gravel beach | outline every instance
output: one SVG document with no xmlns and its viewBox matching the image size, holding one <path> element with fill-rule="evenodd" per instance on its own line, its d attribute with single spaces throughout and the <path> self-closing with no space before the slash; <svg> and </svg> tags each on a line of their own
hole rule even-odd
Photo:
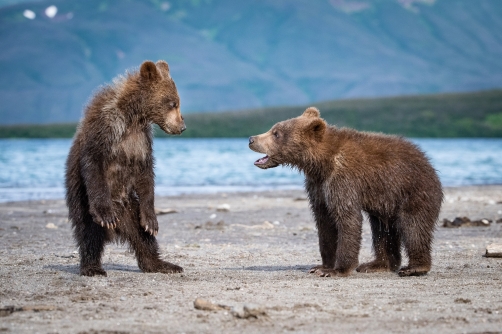
<svg viewBox="0 0 502 334">
<path fill-rule="evenodd" d="M 63 200 L 1 203 L 0 211 L 0 332 L 15 333 L 233 333 L 283 332 L 458 333 L 502 333 L 502 258 L 484 257 L 487 244 L 502 243 L 502 223 L 496 223 L 502 216 L 502 185 L 445 188 L 445 199 L 435 235 L 432 270 L 427 276 L 402 278 L 394 273 L 354 273 L 346 278 L 321 278 L 308 273 L 309 268 L 320 263 L 317 234 L 304 192 L 299 190 L 157 197 L 156 208 L 175 212 L 159 215 L 159 241 L 163 258 L 185 268 L 182 274 L 145 274 L 139 271 L 134 257 L 125 245 L 109 244 L 102 261 L 109 277 L 83 277 L 78 275 L 79 260 Z M 492 221 L 488 226 L 444 228 L 442 220 L 465 216 L 473 220 L 486 219 Z M 359 258 L 361 263 L 372 259 L 370 227 L 364 221 L 363 242 Z"/>
</svg>

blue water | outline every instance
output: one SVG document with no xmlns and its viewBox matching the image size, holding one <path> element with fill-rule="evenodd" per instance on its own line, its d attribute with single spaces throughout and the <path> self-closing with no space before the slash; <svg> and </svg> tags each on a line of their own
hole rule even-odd
<svg viewBox="0 0 502 334">
<path fill-rule="evenodd" d="M 154 150 L 156 161 L 156 195 L 172 195 L 184 193 L 197 193 L 242 191 L 276 189 L 301 188 L 303 184 L 303 177 L 296 171 L 286 168 L 280 167 L 264 171 L 254 166 L 253 162 L 263 155 L 248 150 L 247 139 L 168 139 L 155 139 Z M 23 200 L 64 198 L 64 165 L 71 143 L 71 139 L 41 139 L 13 140 L 0 140 L 0 202 Z M 418 139 L 414 140 L 427 154 L 438 172 L 444 186 L 452 186 L 486 184 L 502 184 L 502 139 Z"/>
</svg>

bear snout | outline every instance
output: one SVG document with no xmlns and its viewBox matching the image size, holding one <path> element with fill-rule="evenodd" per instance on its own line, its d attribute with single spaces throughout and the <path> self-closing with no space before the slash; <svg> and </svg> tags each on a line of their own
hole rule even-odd
<svg viewBox="0 0 502 334">
<path fill-rule="evenodd" d="M 260 139 L 259 136 L 253 136 L 249 137 L 249 148 L 254 151 L 260 153 L 267 153 L 261 144 L 262 144 Z"/>
<path fill-rule="evenodd" d="M 181 127 L 181 132 L 183 132 L 187 129 L 185 124 L 184 123 Z"/>
</svg>

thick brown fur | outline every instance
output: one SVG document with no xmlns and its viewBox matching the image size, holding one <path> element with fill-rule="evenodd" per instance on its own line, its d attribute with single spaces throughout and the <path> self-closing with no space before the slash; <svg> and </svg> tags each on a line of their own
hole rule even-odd
<svg viewBox="0 0 502 334">
<path fill-rule="evenodd" d="M 158 232 L 158 224 L 154 209 L 154 161 L 152 153 L 152 122 L 168 133 L 179 134 L 186 128 L 180 112 L 180 102 L 175 84 L 170 76 L 168 64 L 163 61 L 153 62 L 145 61 L 138 70 L 116 78 L 112 84 L 103 87 L 97 92 L 88 105 L 76 133 L 66 164 L 66 201 L 80 255 L 80 274 L 88 276 L 106 275 L 101 263 L 105 243 L 113 241 L 127 242 L 135 253 L 140 269 L 145 272 L 159 272 L 168 273 L 181 272 L 183 268 L 160 259 L 158 246 L 155 236 Z"/>
<path fill-rule="evenodd" d="M 261 135 L 250 137 L 250 149 L 268 155 L 254 163 L 264 169 L 287 164 L 305 173 L 305 186 L 318 230 L 322 265 L 311 268 L 311 272 L 321 276 L 345 276 L 355 269 L 360 272 L 397 271 L 400 276 L 424 275 L 431 269 L 431 250 L 433 235 L 443 198 L 442 186 L 436 172 L 422 151 L 414 144 L 399 137 L 330 126 L 321 118 L 318 109 L 310 107 L 301 116 L 278 123 L 269 131 Z M 358 257 L 360 248 L 363 216 L 362 211 L 368 214 L 372 232 L 375 260 L 358 266 Z M 401 249 L 403 245 L 409 260 L 408 266 L 401 267 Z"/>
</svg>

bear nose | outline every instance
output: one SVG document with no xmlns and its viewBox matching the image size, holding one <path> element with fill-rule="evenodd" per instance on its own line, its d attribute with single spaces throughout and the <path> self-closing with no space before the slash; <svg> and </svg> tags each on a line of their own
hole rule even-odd
<svg viewBox="0 0 502 334">
<path fill-rule="evenodd" d="M 249 144 L 253 144 L 254 142 L 254 137 L 249 137 Z"/>
<path fill-rule="evenodd" d="M 184 132 L 186 129 L 186 125 L 183 125 L 181 128 L 181 132 Z"/>
</svg>

